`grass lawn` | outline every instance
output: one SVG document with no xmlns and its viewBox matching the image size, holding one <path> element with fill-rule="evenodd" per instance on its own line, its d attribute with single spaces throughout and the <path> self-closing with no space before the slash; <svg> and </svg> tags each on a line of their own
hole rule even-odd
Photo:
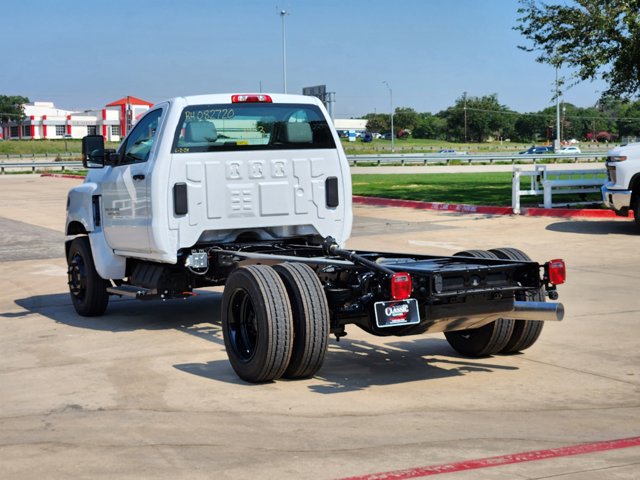
<svg viewBox="0 0 640 480">
<path fill-rule="evenodd" d="M 396 139 L 394 153 L 436 153 L 443 148 L 473 153 L 485 153 L 500 152 L 506 154 L 522 151 L 531 146 L 530 144 L 506 142 L 466 143 L 458 143 L 439 140 L 417 139 Z M 48 154 L 81 153 L 81 140 L 69 139 L 65 140 L 10 140 L 0 141 L 0 155 L 13 154 L 29 155 L 34 154 Z M 369 154 L 391 154 L 391 140 L 377 139 L 369 143 L 365 143 L 359 140 L 354 143 L 342 138 L 342 145 L 348 155 Z M 607 146 L 595 145 L 589 145 L 586 149 L 591 150 L 603 149 L 606 151 Z M 120 144 L 115 142 L 107 142 L 105 148 L 115 148 Z"/>
<path fill-rule="evenodd" d="M 25 155 L 36 154 L 63 154 L 68 152 L 80 155 L 81 151 L 81 140 L 69 139 L 67 140 L 12 140 L 0 141 L 0 155 L 7 154 L 21 154 Z M 105 148 L 117 148 L 118 143 L 114 142 L 106 142 Z"/>
<path fill-rule="evenodd" d="M 509 171 L 495 173 L 417 174 L 356 174 L 352 175 L 353 195 L 359 195 L 430 202 L 457 203 L 476 205 L 507 206 L 512 205 L 512 175 Z M 584 194 L 584 196 L 578 195 L 561 195 L 554 198 L 556 202 L 592 201 L 600 203 L 600 194 Z M 542 195 L 524 197 L 521 201 L 523 205 L 536 205 L 542 202 Z M 523 189 L 529 189 L 529 179 L 525 178 L 521 185 Z"/>
<path fill-rule="evenodd" d="M 396 139 L 394 143 L 394 153 L 436 153 L 441 149 L 454 149 L 460 151 L 465 151 L 471 153 L 494 152 L 500 151 L 506 153 L 511 153 L 529 148 L 523 144 L 506 142 L 502 143 L 498 142 L 476 143 L 457 143 L 440 140 L 418 139 L 409 138 L 407 139 Z M 391 154 L 391 140 L 376 139 L 366 144 L 359 139 L 354 142 L 350 142 L 346 139 L 340 139 L 346 154 L 350 155 L 365 154 Z"/>
</svg>

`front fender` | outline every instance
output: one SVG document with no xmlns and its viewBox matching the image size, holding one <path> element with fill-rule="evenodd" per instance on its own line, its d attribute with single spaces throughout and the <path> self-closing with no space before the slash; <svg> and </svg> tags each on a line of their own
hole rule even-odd
<svg viewBox="0 0 640 480">
<path fill-rule="evenodd" d="M 95 223 L 95 217 L 93 209 L 93 196 L 98 193 L 98 185 L 94 183 L 85 183 L 73 188 L 69 191 L 67 201 L 67 212 L 65 230 L 65 235 L 70 235 L 93 232 L 96 228 Z M 82 225 L 84 232 L 78 226 Z"/>
</svg>

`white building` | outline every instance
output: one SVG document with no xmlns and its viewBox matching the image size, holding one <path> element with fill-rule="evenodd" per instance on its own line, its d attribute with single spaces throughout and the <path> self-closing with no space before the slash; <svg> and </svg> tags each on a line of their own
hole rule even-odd
<svg viewBox="0 0 640 480">
<path fill-rule="evenodd" d="M 21 121 L 15 120 L 2 123 L 0 132 L 5 139 L 62 139 L 67 138 L 80 139 L 86 135 L 102 135 L 106 141 L 120 141 L 139 117 L 154 104 L 132 96 L 127 96 L 106 105 L 104 109 L 75 112 L 56 108 L 53 102 L 35 102 L 24 105 L 25 118 Z M 367 120 L 359 119 L 334 119 L 334 126 L 343 137 L 350 131 L 354 131 L 359 135 L 366 131 Z"/>
<path fill-rule="evenodd" d="M 131 96 L 128 96 L 107 105 L 103 109 L 74 112 L 56 108 L 52 102 L 35 102 L 24 105 L 25 118 L 21 121 L 13 120 L 2 124 L 2 136 L 6 139 L 58 139 L 69 138 L 80 139 L 86 135 L 101 135 L 108 141 L 120 141 L 137 118 L 154 104 Z"/>
</svg>

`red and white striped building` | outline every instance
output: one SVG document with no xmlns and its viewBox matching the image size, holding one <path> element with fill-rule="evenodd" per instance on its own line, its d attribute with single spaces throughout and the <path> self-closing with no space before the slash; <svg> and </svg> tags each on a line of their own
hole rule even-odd
<svg viewBox="0 0 640 480">
<path fill-rule="evenodd" d="M 52 102 L 35 102 L 24 105 L 25 118 L 21 121 L 15 120 L 2 123 L 1 130 L 4 139 L 58 139 L 69 138 L 80 139 L 86 135 L 93 134 L 100 134 L 108 141 L 119 141 L 141 115 L 149 109 L 153 104 L 135 97 L 129 96 L 110 103 L 100 110 L 88 110 L 80 112 L 69 111 L 56 108 Z"/>
</svg>

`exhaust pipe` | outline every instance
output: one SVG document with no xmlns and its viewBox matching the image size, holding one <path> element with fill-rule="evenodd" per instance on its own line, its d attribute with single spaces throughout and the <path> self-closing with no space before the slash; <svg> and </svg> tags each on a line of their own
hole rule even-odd
<svg viewBox="0 0 640 480">
<path fill-rule="evenodd" d="M 562 303 L 531 302 L 527 301 L 515 301 L 514 306 L 512 311 L 502 316 L 504 318 L 519 320 L 550 321 L 561 321 L 564 317 L 564 307 Z"/>
</svg>

